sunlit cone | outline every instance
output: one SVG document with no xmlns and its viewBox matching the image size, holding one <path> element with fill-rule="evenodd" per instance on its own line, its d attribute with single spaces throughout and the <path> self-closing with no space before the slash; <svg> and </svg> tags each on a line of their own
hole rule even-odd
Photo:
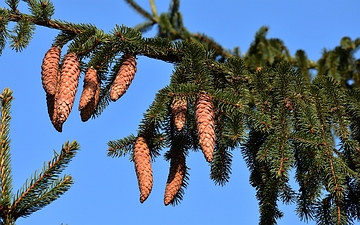
<svg viewBox="0 0 360 225">
<path fill-rule="evenodd" d="M 88 120 L 94 112 L 96 107 L 98 103 L 100 91 L 100 84 L 99 80 L 97 76 L 97 72 L 94 68 L 90 67 L 87 71 L 84 78 L 84 82 L 82 94 L 80 98 L 79 108 L 81 117 L 81 120 L 84 122 Z"/>
<path fill-rule="evenodd" d="M 166 185 L 164 197 L 164 204 L 167 205 L 171 203 L 174 199 L 180 190 L 184 180 L 186 172 L 186 164 L 185 157 L 183 153 L 184 152 L 178 152 L 176 155 L 171 158 L 169 173 Z"/>
<path fill-rule="evenodd" d="M 196 120 L 197 128 L 199 139 L 199 143 L 203 153 L 207 161 L 212 162 L 215 143 L 216 136 L 215 135 L 215 130 L 214 115 L 213 104 L 211 98 L 211 96 L 205 93 L 200 93 L 197 100 L 195 113 L 196 115 Z"/>
<path fill-rule="evenodd" d="M 61 69 L 61 73 L 59 85 L 57 93 L 55 97 L 55 102 L 56 118 L 54 122 L 54 127 L 61 127 L 68 117 L 72 109 L 73 104 L 75 99 L 75 95 L 77 90 L 80 72 L 80 64 L 77 55 L 74 53 L 68 53 L 65 57 Z"/>
<path fill-rule="evenodd" d="M 58 82 L 57 77 L 58 70 L 59 68 L 60 54 L 61 50 L 60 48 L 56 46 L 52 46 L 45 54 L 45 55 L 42 62 L 41 71 L 41 76 L 43 88 L 44 88 L 45 92 L 51 95 L 55 95 L 57 87 Z"/>
<path fill-rule="evenodd" d="M 113 102 L 117 100 L 126 92 L 134 78 L 135 74 L 137 70 L 137 66 L 136 68 L 137 63 L 134 56 L 133 56 L 129 54 L 125 54 L 122 58 L 122 63 L 117 74 L 115 79 L 111 87 L 110 94 L 110 98 Z"/>
<path fill-rule="evenodd" d="M 134 145 L 134 149 L 133 156 L 136 174 L 137 176 L 139 189 L 140 191 L 140 202 L 142 203 L 147 199 L 151 192 L 153 183 L 152 168 L 151 162 L 150 151 L 147 144 L 145 139 L 142 137 L 138 137 Z"/>
<path fill-rule="evenodd" d="M 186 99 L 182 98 L 176 98 L 178 99 L 174 99 L 172 107 L 172 113 L 174 121 L 174 123 L 178 131 L 181 131 L 183 128 L 185 124 L 186 120 L 187 102 Z"/>
</svg>

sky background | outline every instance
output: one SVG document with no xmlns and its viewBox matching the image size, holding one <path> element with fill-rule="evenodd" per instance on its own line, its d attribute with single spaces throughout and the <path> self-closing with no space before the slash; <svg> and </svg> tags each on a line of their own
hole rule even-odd
<svg viewBox="0 0 360 225">
<path fill-rule="evenodd" d="M 133 164 L 128 157 L 118 158 L 107 157 L 107 142 L 136 133 L 143 114 L 151 103 L 157 91 L 169 83 L 173 65 L 138 55 L 138 68 L 134 81 L 125 95 L 115 103 L 111 104 L 97 119 L 83 123 L 77 110 L 78 102 L 82 89 L 82 77 L 72 112 L 63 127 L 63 132 L 59 133 L 54 129 L 48 117 L 44 91 L 42 87 L 40 71 L 42 59 L 58 32 L 47 28 L 38 27 L 29 48 L 18 54 L 7 46 L 0 58 L 0 92 L 7 86 L 13 90 L 15 99 L 12 104 L 11 139 L 12 169 L 13 174 L 14 192 L 21 187 L 34 171 L 42 168 L 43 164 L 52 158 L 53 149 L 60 150 L 63 143 L 68 140 L 76 140 L 81 144 L 81 149 L 64 173 L 73 175 L 75 183 L 68 192 L 51 204 L 27 218 L 17 220 L 17 225 L 39 224 L 58 225 L 62 223 L 71 225 L 94 224 L 236 224 L 258 224 L 259 211 L 254 189 L 249 184 L 249 174 L 239 149 L 233 151 L 233 168 L 230 181 L 225 187 L 217 186 L 209 179 L 209 166 L 201 152 L 192 152 L 187 159 L 187 165 L 190 169 L 190 180 L 182 202 L 177 207 L 163 205 L 163 198 L 169 165 L 161 155 L 153 165 L 154 184 L 151 195 L 142 205 L 139 201 L 139 192 Z M 304 49 L 311 60 L 318 60 L 324 48 L 331 49 L 338 45 L 343 36 L 348 36 L 352 39 L 360 37 L 359 20 L 360 1 L 356 0 L 337 1 L 307 0 L 290 1 L 278 0 L 229 1 L 198 0 L 194 1 L 181 1 L 180 10 L 183 15 L 185 25 L 189 31 L 207 34 L 228 49 L 239 46 L 242 53 L 246 52 L 254 38 L 254 34 L 262 25 L 270 26 L 268 37 L 281 38 L 293 56 L 297 49 Z M 53 1 L 56 8 L 53 18 L 76 23 L 91 23 L 108 33 L 116 24 L 132 27 L 145 20 L 123 1 L 105 0 L 101 1 L 87 0 L 59 0 Z M 285 215 L 277 224 L 307 224 L 300 221 L 294 212 L 295 206 L 280 206 Z M 159 14 L 168 10 L 170 0 L 155 0 Z M 149 1 L 136 1 L 150 11 Z M 20 2 L 20 11 L 27 12 L 26 3 Z M 153 36 L 156 32 L 150 31 L 144 36 Z M 2 0 L 0 7 L 7 6 Z"/>
</svg>

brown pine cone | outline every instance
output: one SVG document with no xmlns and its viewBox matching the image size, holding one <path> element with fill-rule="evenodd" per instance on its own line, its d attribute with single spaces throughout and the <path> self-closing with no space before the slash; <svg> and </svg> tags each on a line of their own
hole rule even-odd
<svg viewBox="0 0 360 225">
<path fill-rule="evenodd" d="M 90 67 L 87 71 L 84 78 L 84 82 L 82 94 L 80 99 L 79 108 L 80 113 L 82 122 L 86 122 L 89 119 L 94 112 L 96 107 L 98 103 L 100 91 L 100 84 L 99 80 L 97 76 L 97 72 L 94 68 Z"/>
<path fill-rule="evenodd" d="M 195 113 L 196 117 L 196 121 L 199 139 L 199 143 L 203 153 L 207 161 L 210 162 L 212 161 L 216 137 L 215 132 L 214 114 L 213 105 L 211 98 L 211 96 L 205 93 L 200 93 L 197 100 Z"/>
<path fill-rule="evenodd" d="M 42 84 L 44 89 L 46 93 L 51 95 L 55 95 L 57 87 L 58 82 L 57 77 L 58 70 L 59 68 L 60 54 L 61 50 L 60 48 L 56 46 L 52 46 L 45 54 L 45 55 L 42 62 L 41 70 L 41 74 Z"/>
<path fill-rule="evenodd" d="M 184 180 L 186 172 L 186 161 L 183 152 L 177 152 L 171 159 L 169 173 L 166 185 L 164 197 L 164 204 L 167 205 L 171 203 L 174 199 L 180 190 Z"/>
<path fill-rule="evenodd" d="M 152 168 L 151 162 L 150 151 L 147 144 L 145 139 L 142 137 L 138 137 L 134 145 L 133 157 L 134 161 L 135 169 L 138 181 L 138 184 L 140 192 L 140 202 L 142 203 L 147 199 L 151 192 L 153 183 Z"/>
<path fill-rule="evenodd" d="M 125 54 L 122 58 L 122 63 L 117 74 L 115 79 L 111 87 L 110 94 L 110 98 L 113 102 L 117 100 L 126 92 L 134 78 L 135 74 L 137 70 L 136 66 L 137 64 L 135 57 L 129 54 Z"/>
<path fill-rule="evenodd" d="M 174 123 L 178 131 L 181 131 L 183 128 L 185 124 L 186 120 L 187 102 L 186 99 L 182 98 L 177 98 L 179 99 L 174 99 L 172 107 L 172 112 Z"/>
<path fill-rule="evenodd" d="M 71 112 L 75 97 L 78 85 L 78 82 L 80 74 L 80 64 L 77 55 L 74 53 L 68 53 L 65 57 L 62 65 L 59 85 L 57 93 L 55 97 L 55 102 L 56 118 L 54 122 L 55 127 L 60 133 L 62 125 L 66 120 Z"/>
</svg>

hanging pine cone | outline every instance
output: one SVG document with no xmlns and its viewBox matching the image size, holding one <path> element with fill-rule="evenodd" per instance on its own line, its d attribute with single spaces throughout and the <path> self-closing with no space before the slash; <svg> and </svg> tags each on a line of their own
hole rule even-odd
<svg viewBox="0 0 360 225">
<path fill-rule="evenodd" d="M 211 98 L 211 96 L 203 92 L 199 94 L 196 105 L 196 112 L 195 110 L 197 128 L 199 139 L 199 143 L 205 157 L 208 162 L 211 162 L 213 158 L 213 154 L 215 143 L 216 136 L 215 135 L 215 130 L 214 115 L 213 104 Z"/>
<path fill-rule="evenodd" d="M 77 90 L 79 77 L 80 73 L 80 64 L 77 55 L 74 53 L 68 53 L 65 57 L 62 65 L 59 85 L 57 93 L 55 97 L 55 102 L 56 118 L 54 122 L 55 127 L 60 133 L 62 129 L 62 124 L 66 121 L 72 109 L 73 104 L 75 99 L 75 95 Z"/>
<path fill-rule="evenodd" d="M 172 107 L 172 112 L 174 123 L 178 131 L 181 131 L 183 128 L 185 124 L 186 120 L 187 102 L 185 98 L 178 98 L 174 99 Z"/>
<path fill-rule="evenodd" d="M 167 205 L 171 203 L 174 199 L 178 193 L 183 183 L 184 177 L 185 179 L 186 169 L 186 164 L 185 157 L 183 153 L 184 152 L 176 152 L 176 155 L 175 155 L 171 158 L 170 167 L 169 173 L 166 185 L 164 197 L 164 204 Z"/>
<path fill-rule="evenodd" d="M 94 112 L 99 100 L 100 88 L 100 84 L 99 80 L 97 76 L 97 72 L 93 67 L 89 67 L 87 71 L 84 78 L 84 81 L 82 94 L 80 99 L 79 108 L 80 113 L 82 122 L 86 122 L 89 119 Z"/>
<path fill-rule="evenodd" d="M 60 55 L 61 48 L 60 50 L 60 48 L 56 46 L 52 46 L 45 54 L 42 64 L 41 69 L 41 74 L 42 84 L 44 89 L 46 93 L 51 95 L 55 95 L 57 87 L 58 82 L 57 75 L 59 67 Z"/>
<path fill-rule="evenodd" d="M 147 144 L 145 139 L 142 137 L 138 137 L 134 145 L 133 157 L 134 161 L 135 169 L 138 181 L 138 184 L 140 192 L 140 202 L 142 203 L 147 199 L 151 192 L 153 183 L 152 168 L 151 162 L 150 151 Z"/>
<path fill-rule="evenodd" d="M 110 98 L 113 102 L 117 100 L 126 92 L 130 85 L 133 79 L 137 69 L 136 67 L 137 63 L 134 56 L 133 56 L 129 54 L 125 54 L 122 58 L 122 63 L 117 74 L 115 79 L 111 87 L 110 94 Z"/>
</svg>

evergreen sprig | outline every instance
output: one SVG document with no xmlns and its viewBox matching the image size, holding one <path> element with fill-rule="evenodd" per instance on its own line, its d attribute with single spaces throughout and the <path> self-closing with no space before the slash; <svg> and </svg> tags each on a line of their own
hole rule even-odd
<svg viewBox="0 0 360 225">
<path fill-rule="evenodd" d="M 9 36 L 9 33 L 7 29 L 7 26 L 9 22 L 9 11 L 0 7 L 0 42 L 0 55 L 2 54 L 2 50 L 3 50 L 6 44 L 6 41 Z"/>
<path fill-rule="evenodd" d="M 67 167 L 69 163 L 76 154 L 76 152 L 80 147 L 76 141 L 70 142 L 72 143 L 67 142 L 63 145 L 60 153 L 55 152 L 52 160 L 44 164 L 43 170 L 34 173 L 26 182 L 22 188 L 14 195 L 12 188 L 12 182 L 11 167 L 10 163 L 11 159 L 10 148 L 10 138 L 9 134 L 10 128 L 10 114 L 11 102 L 13 98 L 12 91 L 6 87 L 0 95 L 1 104 L 0 125 L 0 183 L 0 218 L 1 224 L 7 225 L 14 224 L 19 217 L 26 217 L 36 211 L 41 209 L 57 199 L 68 190 L 73 183 L 73 180 L 71 176 L 67 175 L 60 177 L 61 172 Z"/>
<path fill-rule="evenodd" d="M 35 28 L 34 24 L 31 23 L 27 21 L 19 21 L 16 25 L 11 33 L 12 33 L 10 36 L 11 40 L 11 44 L 10 45 L 13 50 L 20 51 L 27 47 L 31 40 L 34 33 Z"/>
<path fill-rule="evenodd" d="M 13 12 L 17 12 L 18 5 L 20 1 L 21 0 L 6 0 L 5 3 L 10 7 Z"/>
<path fill-rule="evenodd" d="M 1 183 L 0 181 L 1 189 L 1 199 L 0 204 L 3 208 L 7 208 L 11 205 L 12 185 L 11 162 L 10 147 L 10 139 L 9 135 L 10 129 L 10 121 L 11 117 L 10 115 L 11 103 L 13 99 L 11 90 L 6 87 L 0 95 L 1 101 L 1 111 L 0 134 L 0 173 Z"/>
</svg>

